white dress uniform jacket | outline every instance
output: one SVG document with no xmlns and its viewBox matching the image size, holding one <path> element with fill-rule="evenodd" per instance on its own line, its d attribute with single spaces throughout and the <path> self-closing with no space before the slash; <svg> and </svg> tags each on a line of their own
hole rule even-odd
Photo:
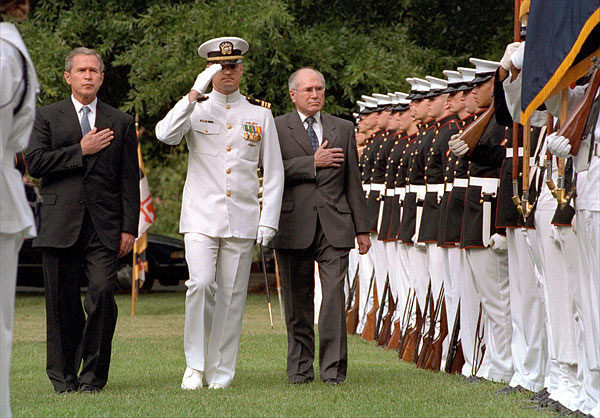
<svg viewBox="0 0 600 418">
<path fill-rule="evenodd" d="M 230 237 L 256 239 L 258 225 L 278 228 L 279 217 L 284 183 L 284 171 L 277 133 L 271 111 L 264 107 L 252 104 L 238 92 L 225 95 L 213 90 L 206 101 L 190 103 L 186 94 L 156 127 L 157 138 L 170 145 L 176 145 L 186 135 L 189 154 L 187 177 L 184 189 L 180 225 L 180 233 L 192 232 L 223 238 Z M 258 201 L 259 181 L 257 175 L 259 159 L 264 169 L 262 210 L 260 214 Z M 245 138 L 245 133 L 255 133 L 254 140 Z"/>
<path fill-rule="evenodd" d="M 0 233 L 7 234 L 24 233 L 25 238 L 35 237 L 36 233 L 32 212 L 27 201 L 21 175 L 19 171 L 14 167 L 14 154 L 23 150 L 28 143 L 35 116 L 36 96 L 39 91 L 39 86 L 34 67 L 21 36 L 13 24 L 2 21 L 0 25 L 0 154 L 1 167 L 0 184 Z M 21 109 L 17 114 L 13 116 L 13 111 L 21 99 L 24 87 L 23 68 L 23 62 L 21 54 L 25 57 L 28 82 L 28 88 Z"/>
</svg>

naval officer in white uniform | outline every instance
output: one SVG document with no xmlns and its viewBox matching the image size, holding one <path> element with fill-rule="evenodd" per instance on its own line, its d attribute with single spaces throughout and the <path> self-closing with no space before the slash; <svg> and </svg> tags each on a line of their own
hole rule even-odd
<svg viewBox="0 0 600 418">
<path fill-rule="evenodd" d="M 223 37 L 204 42 L 198 49 L 200 56 L 208 60 L 208 67 L 199 74 L 190 92 L 182 98 L 156 127 L 156 138 L 170 145 L 177 145 L 185 135 L 189 152 L 189 162 L 183 197 L 179 231 L 185 235 L 186 256 L 190 277 L 187 283 L 184 346 L 187 366 L 181 385 L 182 389 L 193 390 L 201 388 L 203 375 L 210 390 L 228 387 L 234 376 L 240 338 L 243 313 L 255 239 L 260 244 L 265 245 L 273 238 L 278 227 L 284 182 L 284 171 L 277 133 L 269 104 L 244 97 L 239 91 L 239 83 L 243 70 L 242 58 L 249 44 L 241 38 Z M 262 211 L 258 199 L 259 182 L 257 171 L 259 163 L 264 169 Z M 213 90 L 208 95 L 204 94 L 212 79 Z"/>
</svg>

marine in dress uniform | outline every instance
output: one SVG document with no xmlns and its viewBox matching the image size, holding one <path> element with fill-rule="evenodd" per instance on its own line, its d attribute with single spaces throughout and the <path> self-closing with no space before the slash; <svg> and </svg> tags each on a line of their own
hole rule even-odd
<svg viewBox="0 0 600 418">
<path fill-rule="evenodd" d="M 508 264 L 504 231 L 495 228 L 495 218 L 499 177 L 499 170 L 495 167 L 489 167 L 485 161 L 477 161 L 466 155 L 468 149 L 457 147 L 451 140 L 450 148 L 454 153 L 470 160 L 469 173 L 469 184 L 465 198 L 465 206 L 462 225 L 460 247 L 465 249 L 467 271 L 481 299 L 485 317 L 485 335 L 486 351 L 483 364 L 480 371 L 483 378 L 490 380 L 509 382 L 513 374 L 513 364 L 511 356 L 511 344 L 512 324 L 507 314 L 510 310 L 508 274 Z M 472 58 L 470 62 L 476 65 L 476 76 L 472 83 L 476 85 L 473 92 L 476 101 L 479 107 L 487 107 L 492 104 L 493 76 L 500 63 Z M 500 145 L 505 139 L 505 130 L 492 118 L 479 141 L 478 146 Z"/>
<path fill-rule="evenodd" d="M 210 388 L 216 389 L 228 387 L 234 376 L 240 337 L 243 312 L 255 239 L 264 246 L 273 237 L 278 226 L 284 182 L 283 164 L 275 124 L 268 104 L 244 97 L 239 91 L 239 78 L 243 70 L 241 60 L 248 47 L 247 41 L 233 36 L 209 40 L 200 46 L 197 52 L 211 64 L 199 76 L 189 94 L 183 97 L 157 126 L 156 133 L 158 139 L 170 145 L 177 145 L 185 135 L 189 151 L 189 162 L 186 181 L 183 192 L 180 232 L 185 234 L 186 256 L 191 276 L 187 282 L 184 346 L 187 366 L 182 383 L 182 389 L 194 390 L 201 387 L 203 374 Z M 257 169 L 260 165 L 264 169 L 262 211 L 258 199 L 259 182 Z M 212 78 L 213 91 L 205 96 L 205 90 Z"/>
</svg>

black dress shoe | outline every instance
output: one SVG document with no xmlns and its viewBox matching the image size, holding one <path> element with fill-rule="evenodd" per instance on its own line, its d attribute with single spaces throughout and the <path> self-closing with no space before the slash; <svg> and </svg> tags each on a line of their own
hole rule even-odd
<svg viewBox="0 0 600 418">
<path fill-rule="evenodd" d="M 85 393 L 98 394 L 102 392 L 102 389 L 98 387 L 94 386 L 90 384 L 82 384 L 80 388 L 80 392 L 83 393 Z"/>
<path fill-rule="evenodd" d="M 339 385 L 344 383 L 344 381 L 339 379 L 325 379 L 323 382 L 326 384 L 333 386 Z"/>
</svg>

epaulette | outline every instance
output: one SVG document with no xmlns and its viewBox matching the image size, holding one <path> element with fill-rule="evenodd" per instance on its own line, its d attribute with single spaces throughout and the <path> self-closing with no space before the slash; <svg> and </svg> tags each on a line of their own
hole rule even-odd
<svg viewBox="0 0 600 418">
<path fill-rule="evenodd" d="M 249 103 L 255 105 L 264 107 L 268 109 L 271 109 L 271 103 L 265 101 L 252 98 L 248 96 L 245 96 Z"/>
</svg>

